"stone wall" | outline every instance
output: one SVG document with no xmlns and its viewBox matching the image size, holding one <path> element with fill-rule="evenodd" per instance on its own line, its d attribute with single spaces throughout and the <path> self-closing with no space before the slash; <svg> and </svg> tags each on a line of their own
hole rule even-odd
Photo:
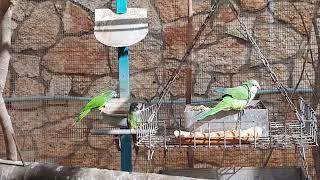
<svg viewBox="0 0 320 180">
<path fill-rule="evenodd" d="M 36 96 L 72 96 L 91 97 L 106 89 L 115 89 L 118 85 L 117 52 L 115 48 L 106 47 L 98 42 L 93 34 L 95 8 L 110 7 L 110 1 L 100 0 L 21 0 L 14 11 L 13 20 L 13 56 L 5 89 L 5 97 Z M 255 38 L 262 51 L 270 62 L 272 68 L 286 87 L 294 87 L 300 81 L 299 88 L 310 88 L 314 82 L 314 69 L 312 61 L 318 58 L 314 27 L 313 23 L 315 0 L 301 0 L 297 1 L 285 0 L 236 0 L 241 13 L 240 19 L 245 23 L 249 31 Z M 27 102 L 7 103 L 16 130 L 28 130 L 36 140 L 23 135 L 20 139 L 27 157 L 65 164 L 119 169 L 119 154 L 113 141 L 109 139 L 90 137 L 70 131 L 70 126 L 84 102 L 69 101 L 40 101 L 36 102 Z M 244 37 L 238 21 L 229 5 L 224 0 L 198 42 L 192 54 L 193 80 L 193 98 L 213 97 L 208 88 L 219 86 L 234 86 L 249 78 L 256 78 L 264 89 L 274 89 L 272 82 L 248 40 Z M 128 0 L 128 7 L 139 7 L 148 8 L 149 32 L 144 40 L 130 47 L 131 96 L 150 100 L 158 96 L 162 88 L 179 64 L 186 50 L 187 34 L 187 0 L 164 1 L 160 0 Z M 194 16 L 194 35 L 208 14 L 210 0 L 193 1 Z M 182 73 L 169 91 L 168 99 L 183 100 L 185 92 L 185 77 Z M 170 105 L 162 113 L 163 118 L 179 119 L 184 107 Z M 138 169 L 147 166 L 143 152 L 136 160 Z M 186 158 L 168 166 L 185 166 Z M 271 103 L 273 98 L 268 95 L 265 99 L 267 103 Z M 100 115 L 94 114 L 88 119 L 99 119 Z M 153 167 L 161 169 L 162 160 Z M 230 157 L 238 160 L 241 154 Z M 316 24 L 320 29 L 320 18 Z M 89 122 L 85 128 L 92 126 Z M 177 124 L 175 120 L 169 124 Z M 59 133 L 65 137 L 57 137 Z M 308 50 L 310 46 L 312 57 Z"/>
<path fill-rule="evenodd" d="M 51 95 L 94 96 L 103 89 L 116 88 L 118 84 L 116 54 L 116 50 L 100 44 L 93 36 L 94 16 L 94 8 L 110 7 L 110 2 L 97 0 L 93 1 L 80 0 L 36 1 L 29 0 L 18 3 L 14 16 L 14 31 L 13 42 L 14 52 L 10 68 L 10 81 L 6 88 L 6 96 Z M 262 51 L 271 63 L 272 67 L 286 87 L 294 87 L 299 80 L 303 65 L 305 69 L 299 87 L 304 88 L 311 87 L 314 82 L 314 72 L 311 56 L 307 51 L 308 47 L 308 36 L 310 36 L 310 46 L 315 60 L 318 56 L 312 20 L 314 16 L 314 1 L 285 1 L 249 0 L 240 0 L 238 5 L 241 12 L 241 20 L 245 22 L 249 30 L 256 39 Z M 166 2 L 159 0 L 143 0 L 137 2 L 129 1 L 128 7 L 139 7 L 148 8 L 149 26 L 150 32 L 143 41 L 130 47 L 131 69 L 131 83 L 132 96 L 147 99 L 154 98 L 177 66 L 186 49 L 187 7 L 187 1 L 181 0 Z M 243 35 L 238 21 L 227 3 L 222 3 L 212 20 L 203 34 L 193 54 L 194 87 L 193 88 L 194 96 L 208 95 L 208 88 L 219 85 L 234 86 L 249 78 L 255 78 L 261 82 L 263 89 L 273 88 L 271 81 L 255 52 L 248 41 Z M 198 30 L 209 11 L 209 0 L 202 0 L 193 2 L 194 16 L 194 33 Z M 171 89 L 171 97 L 176 98 L 184 97 L 185 85 L 185 77 L 181 75 Z"/>
</svg>

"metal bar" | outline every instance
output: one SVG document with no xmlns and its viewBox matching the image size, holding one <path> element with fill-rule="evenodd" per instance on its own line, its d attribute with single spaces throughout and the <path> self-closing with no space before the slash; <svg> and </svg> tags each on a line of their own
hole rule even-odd
<svg viewBox="0 0 320 180">
<path fill-rule="evenodd" d="M 132 158 L 131 141 L 131 135 L 122 135 L 120 136 L 121 142 L 121 170 L 124 171 L 131 172 L 132 170 L 132 164 L 131 160 Z"/>
<path fill-rule="evenodd" d="M 241 115 L 242 117 L 241 113 L 242 113 L 240 110 L 239 115 L 239 147 L 241 147 Z"/>
<path fill-rule="evenodd" d="M 196 130 L 195 129 L 195 124 L 197 123 L 194 123 L 193 126 L 194 140 L 194 148 L 196 148 L 196 138 L 195 134 Z"/>
<path fill-rule="evenodd" d="M 225 125 L 225 121 L 223 121 L 223 125 L 224 137 L 224 148 L 226 148 L 226 136 Z"/>
<path fill-rule="evenodd" d="M 163 121 L 164 131 L 164 145 L 165 149 L 167 149 L 167 145 L 166 138 L 167 137 L 166 132 L 166 128 L 165 121 Z M 179 137 L 179 139 L 180 139 L 180 138 Z"/>
<path fill-rule="evenodd" d="M 208 133 L 209 145 L 209 149 L 211 147 L 211 143 L 210 132 L 210 122 L 208 122 Z"/>
<path fill-rule="evenodd" d="M 125 97 L 129 98 L 130 97 L 129 76 L 130 72 L 129 71 L 129 64 L 128 47 L 119 47 L 118 50 L 119 77 L 119 81 L 120 97 Z M 131 172 L 132 170 L 132 157 L 131 146 L 132 142 L 131 139 L 131 135 L 122 135 L 120 136 L 121 142 L 121 170 Z M 116 0 L 116 13 L 119 14 L 123 14 L 127 12 L 127 0 Z"/>
<path fill-rule="evenodd" d="M 181 139 L 181 117 L 179 120 L 179 148 L 181 148 L 181 142 L 182 144 Z"/>
<path fill-rule="evenodd" d="M 91 129 L 90 132 L 90 134 L 95 135 L 126 135 L 137 134 L 137 131 L 134 129 Z"/>
<path fill-rule="evenodd" d="M 254 148 L 256 148 L 256 121 L 254 121 Z"/>
<path fill-rule="evenodd" d="M 123 14 L 127 12 L 127 0 L 116 0 L 116 13 L 119 14 Z"/>
<path fill-rule="evenodd" d="M 129 79 L 129 60 L 128 51 L 128 47 L 119 47 L 118 50 L 119 69 L 119 83 L 120 93 L 120 97 L 130 97 L 130 89 L 129 84 L 130 86 Z"/>
<path fill-rule="evenodd" d="M 187 63 L 186 74 L 186 104 L 191 104 L 192 94 L 192 89 L 193 91 L 192 84 L 192 49 L 190 53 L 190 54 L 186 59 Z M 191 46 L 193 38 L 193 15 L 192 4 L 192 0 L 188 0 L 188 26 L 186 36 L 187 41 L 187 45 L 188 47 Z"/>
<path fill-rule="evenodd" d="M 51 101 L 65 100 L 76 101 L 89 101 L 93 98 L 89 97 L 85 97 L 67 96 L 17 96 L 15 97 L 8 97 L 4 98 L 5 103 L 6 102 L 12 102 L 31 101 L 42 101 L 40 100 Z M 264 90 L 260 90 L 256 93 L 260 95 L 271 94 L 275 94 L 282 93 L 278 90 L 272 89 L 266 89 Z M 183 104 L 187 101 L 183 98 L 182 98 L 178 100 L 163 100 L 162 102 L 163 104 L 167 104 L 176 103 Z M 298 93 L 312 93 L 316 92 L 315 90 L 308 88 L 303 88 L 295 90 Z M 195 100 L 191 102 L 192 104 L 203 103 L 212 103 L 212 99 L 207 99 L 209 100 Z M 288 93 L 289 93 L 293 92 L 294 88 L 289 88 L 287 89 Z M 150 102 L 156 104 L 158 100 L 153 100 Z M 211 90 L 212 92 L 214 88 L 212 88 Z M 129 99 L 128 102 L 132 102 Z"/>
</svg>

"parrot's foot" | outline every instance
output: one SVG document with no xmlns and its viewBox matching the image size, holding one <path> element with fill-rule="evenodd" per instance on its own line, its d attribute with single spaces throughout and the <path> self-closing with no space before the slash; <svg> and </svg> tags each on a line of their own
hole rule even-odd
<svg viewBox="0 0 320 180">
<path fill-rule="evenodd" d="M 241 111 L 240 109 L 239 115 L 240 117 L 244 116 L 245 112 L 243 108 Z"/>
</svg>

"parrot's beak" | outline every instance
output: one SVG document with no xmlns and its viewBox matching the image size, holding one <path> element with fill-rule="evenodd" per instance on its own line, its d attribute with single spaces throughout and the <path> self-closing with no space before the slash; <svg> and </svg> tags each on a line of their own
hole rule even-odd
<svg viewBox="0 0 320 180">
<path fill-rule="evenodd" d="M 257 85 L 257 88 L 260 89 L 261 89 L 260 85 Z"/>
</svg>

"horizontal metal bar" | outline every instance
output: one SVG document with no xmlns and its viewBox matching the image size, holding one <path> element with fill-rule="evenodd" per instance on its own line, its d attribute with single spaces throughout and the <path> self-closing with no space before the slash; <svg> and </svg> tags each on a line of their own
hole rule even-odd
<svg viewBox="0 0 320 180">
<path fill-rule="evenodd" d="M 6 102 L 11 102 L 30 101 L 38 101 L 42 100 L 49 101 L 68 100 L 75 101 L 89 101 L 93 98 L 91 97 L 87 97 L 67 96 L 17 96 L 15 97 L 10 97 L 4 98 L 5 103 Z M 276 89 L 263 89 L 265 90 L 260 90 L 259 89 L 258 94 L 262 95 L 265 94 L 276 94 L 281 93 Z M 186 99 L 182 98 L 178 100 L 163 100 L 163 103 L 166 104 L 176 103 L 179 104 L 185 104 L 185 100 Z M 206 99 L 204 100 L 194 100 L 193 99 L 192 104 L 203 103 L 212 103 L 216 100 L 212 99 Z M 314 92 L 314 90 L 310 88 L 301 88 L 296 90 L 297 93 L 310 93 Z M 288 92 L 290 93 L 294 92 L 294 88 L 287 88 Z M 159 100 L 156 99 L 151 101 L 151 104 L 155 103 Z M 127 101 L 130 102 L 134 102 L 131 100 Z M 138 100 L 135 102 L 139 102 Z"/>
<path fill-rule="evenodd" d="M 134 129 L 91 129 L 90 132 L 93 135 L 120 135 L 131 134 L 135 134 L 138 132 Z"/>
</svg>

